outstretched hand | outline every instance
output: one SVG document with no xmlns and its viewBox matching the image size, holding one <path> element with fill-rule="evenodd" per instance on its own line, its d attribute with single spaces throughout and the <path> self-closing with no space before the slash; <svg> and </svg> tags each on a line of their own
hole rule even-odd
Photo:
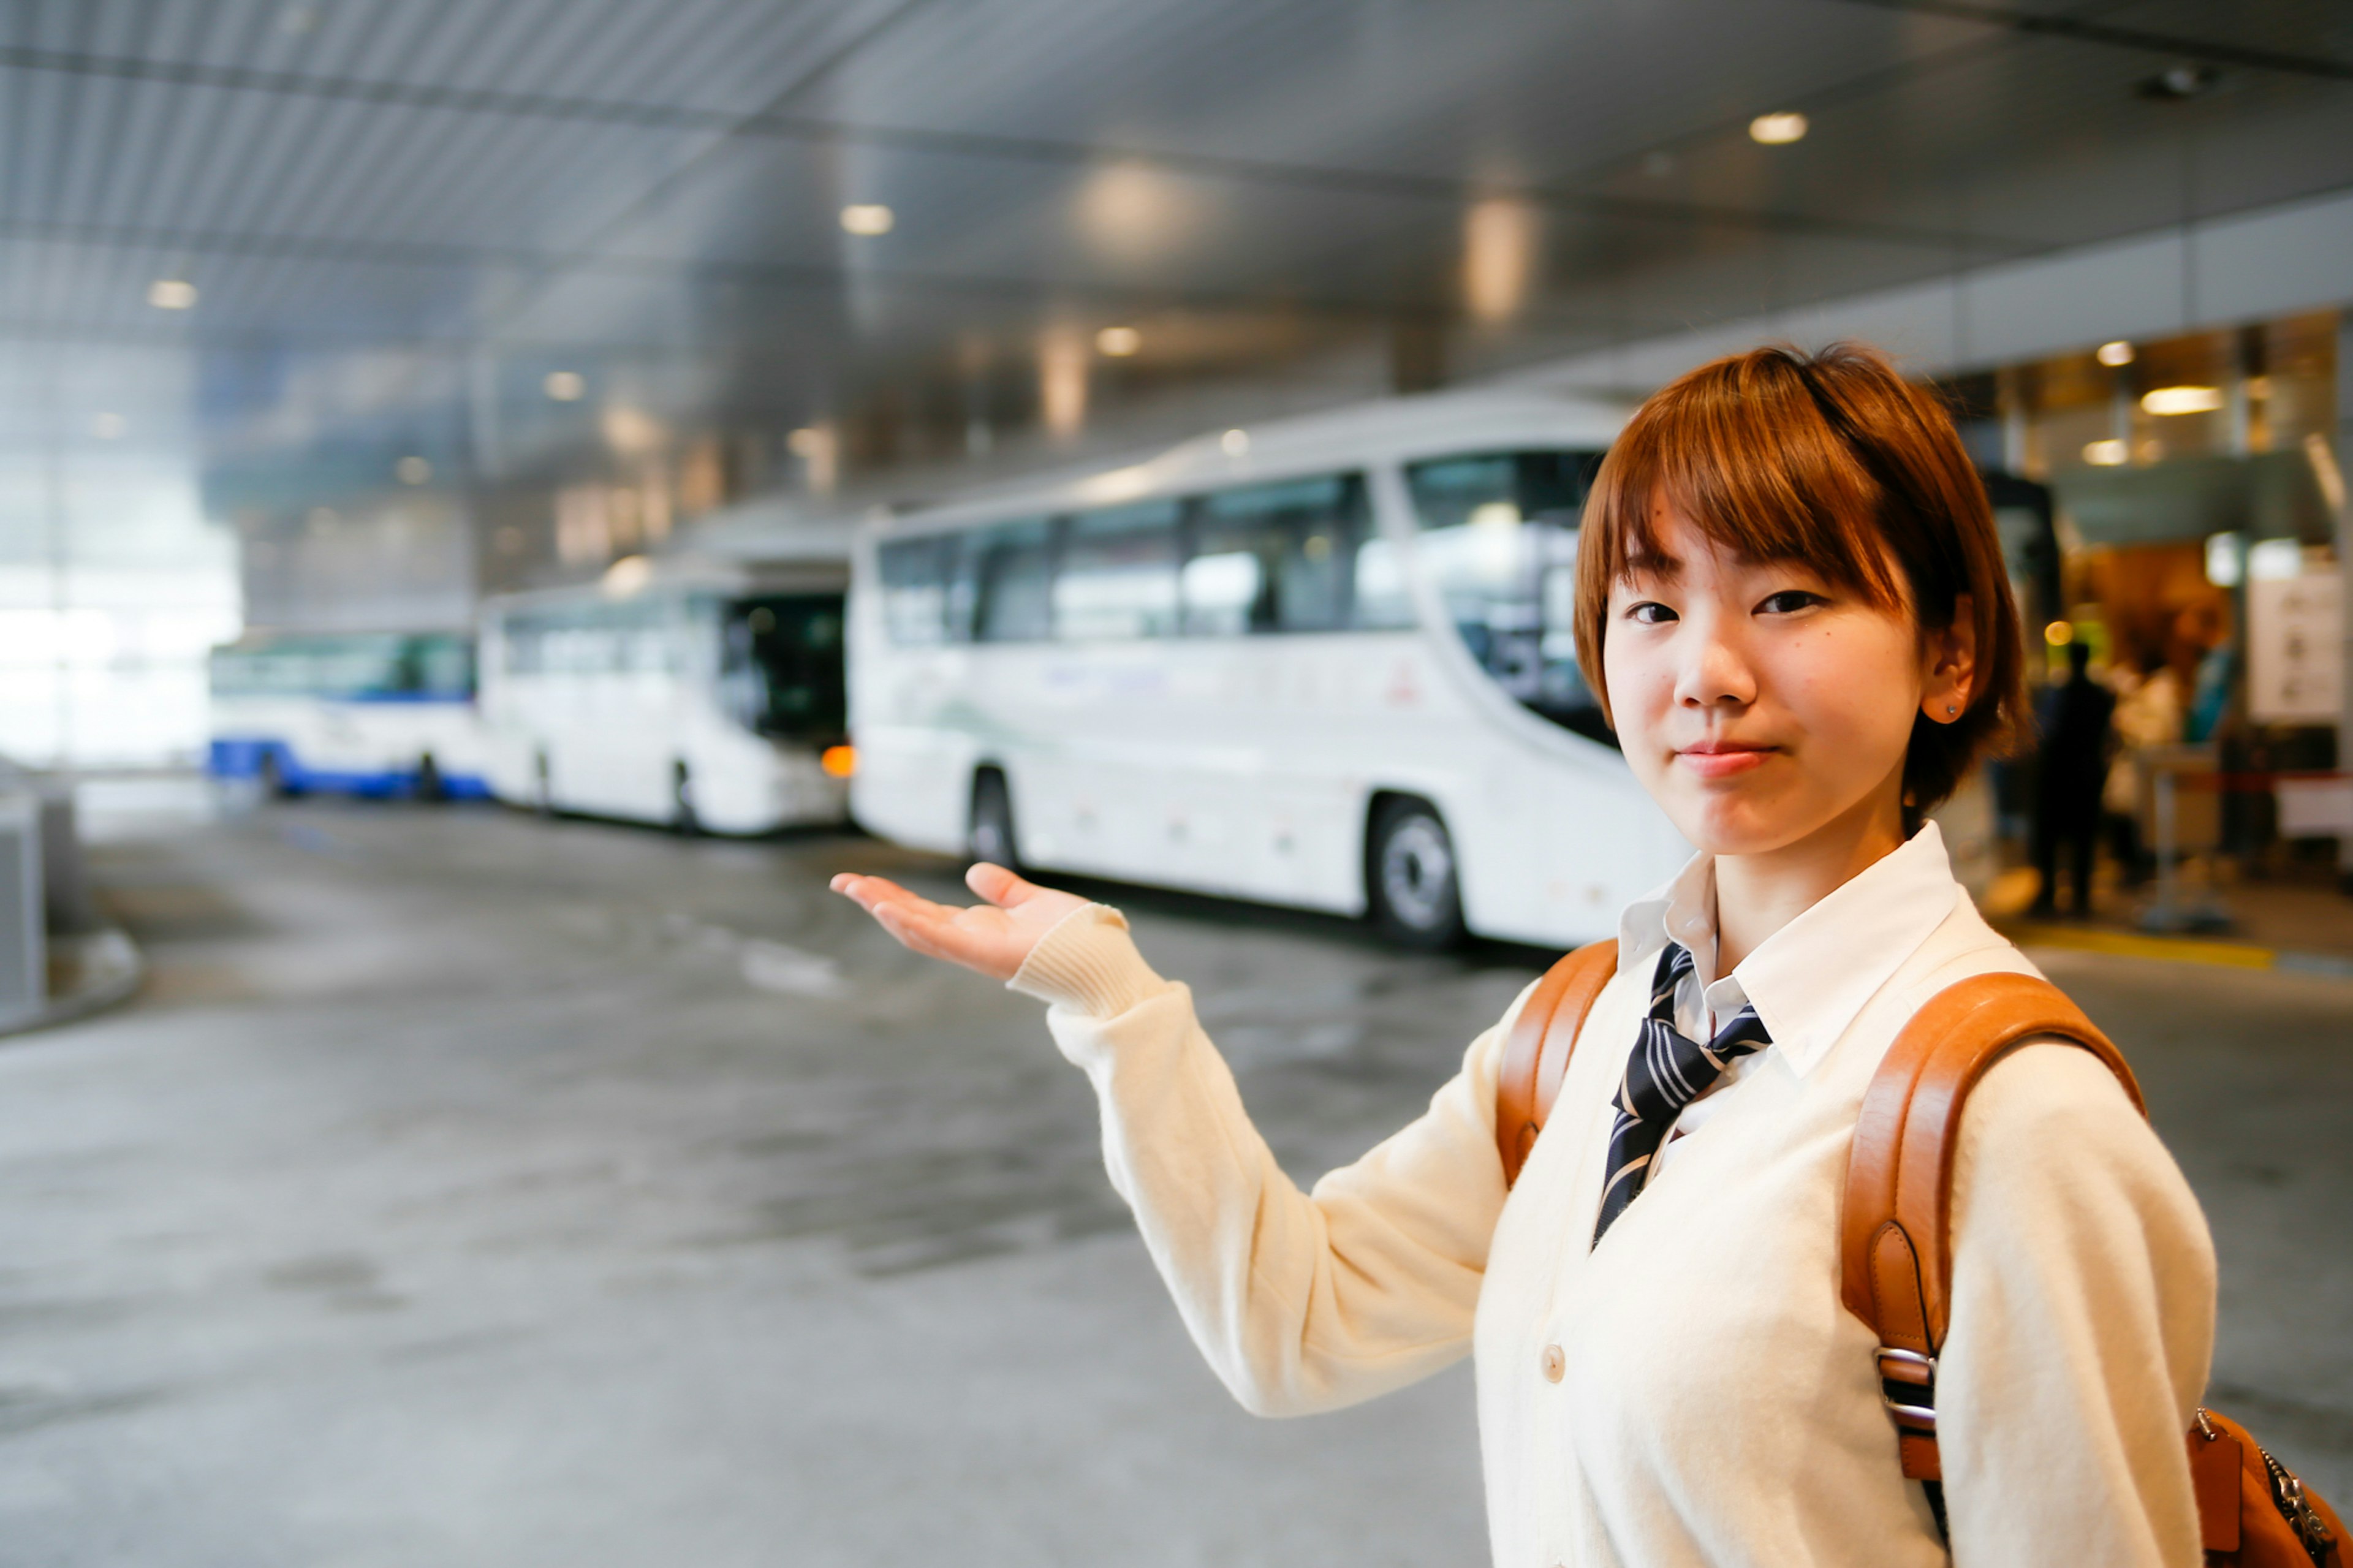
<svg viewBox="0 0 2353 1568">
<path fill-rule="evenodd" d="M 953 962 L 999 981 L 1011 979 L 1040 939 L 1065 916 L 1087 902 L 1074 894 L 1033 885 L 1002 867 L 981 861 L 966 870 L 965 884 L 988 903 L 962 909 L 928 900 L 883 878 L 845 873 L 832 879 L 829 887 L 858 903 L 900 942 L 913 951 Z"/>
</svg>

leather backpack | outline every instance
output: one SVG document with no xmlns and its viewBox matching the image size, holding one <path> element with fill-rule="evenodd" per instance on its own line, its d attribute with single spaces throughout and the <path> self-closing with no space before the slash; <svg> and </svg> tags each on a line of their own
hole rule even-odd
<svg viewBox="0 0 2353 1568">
<path fill-rule="evenodd" d="M 2147 1114 L 2137 1082 L 2115 1046 L 2059 989 L 2031 974 L 1986 973 L 1960 981 L 1930 997 L 1901 1032 L 1866 1089 L 1850 1156 L 1841 1224 L 1841 1295 L 1847 1308 L 1874 1331 L 1883 1396 L 1894 1426 L 1903 1474 L 1923 1482 L 1941 1532 L 1945 1525 L 1935 1410 L 1935 1373 L 1947 1327 L 1952 1177 L 1962 1110 L 1969 1090 L 2007 1050 L 2031 1037 L 2053 1037 L 2092 1052 L 2115 1073 L 2137 1109 Z M 2344 1568 L 2345 1527 L 2331 1508 L 2269 1455 L 2239 1425 L 2201 1407 L 2186 1438 L 2207 1563 L 2242 1568 Z M 1558 1094 L 1578 1032 L 1596 997 L 1616 972 L 1617 943 L 1604 941 L 1578 950 L 1557 962 L 1535 987 L 1505 1043 L 1498 1082 L 1496 1139 L 1508 1186 L 1516 1181 Z"/>
</svg>

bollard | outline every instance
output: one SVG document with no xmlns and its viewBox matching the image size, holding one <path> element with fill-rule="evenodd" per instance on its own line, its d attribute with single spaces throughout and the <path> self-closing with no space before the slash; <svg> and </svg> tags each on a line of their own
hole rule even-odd
<svg viewBox="0 0 2353 1568">
<path fill-rule="evenodd" d="M 36 794 L 0 795 L 0 1029 L 31 1022 L 45 1011 L 47 1001 L 47 964 L 42 847 L 42 803 Z"/>
</svg>

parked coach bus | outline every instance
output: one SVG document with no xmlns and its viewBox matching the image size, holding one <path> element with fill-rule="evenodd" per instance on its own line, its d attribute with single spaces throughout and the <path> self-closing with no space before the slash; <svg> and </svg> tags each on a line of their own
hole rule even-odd
<svg viewBox="0 0 2353 1568">
<path fill-rule="evenodd" d="M 209 665 L 210 742 L 207 770 L 216 778 L 256 781 L 273 796 L 325 790 L 373 796 L 413 795 L 429 799 L 484 795 L 484 742 L 476 708 L 472 638 L 457 632 L 295 633 L 256 631 L 213 651 Z"/>
<path fill-rule="evenodd" d="M 841 821 L 850 762 L 844 725 L 843 596 L 848 567 L 839 559 L 771 568 L 733 563 L 659 563 L 630 557 L 596 586 L 522 594 L 489 600 L 481 616 L 483 715 L 491 735 L 491 783 L 499 798 L 513 804 L 726 834 L 755 834 L 791 825 Z"/>
<path fill-rule="evenodd" d="M 1610 932 L 1620 906 L 1674 871 L 1690 851 L 1630 775 L 1573 661 L 1571 570 L 1585 490 L 1620 417 L 1606 409 L 1533 397 L 1459 396 L 1400 402 L 1198 440 L 1149 462 L 869 525 L 859 539 L 851 605 L 851 727 L 860 745 L 853 814 L 873 832 L 939 851 L 1371 916 L 1397 941 L 1434 947 L 1468 931 L 1556 945 Z"/>
</svg>

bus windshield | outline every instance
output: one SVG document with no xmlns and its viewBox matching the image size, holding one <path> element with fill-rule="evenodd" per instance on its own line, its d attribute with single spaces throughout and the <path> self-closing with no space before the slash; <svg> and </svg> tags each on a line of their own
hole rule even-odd
<svg viewBox="0 0 2353 1568">
<path fill-rule="evenodd" d="M 722 608 L 723 659 L 721 684 L 723 706 L 738 721 L 759 734 L 825 746 L 841 740 L 847 732 L 842 597 L 839 595 L 759 595 L 726 602 Z"/>
<path fill-rule="evenodd" d="M 359 633 L 269 636 L 216 649 L 211 658 L 211 690 L 218 697 L 298 697 L 345 701 L 430 700 L 462 701 L 472 698 L 474 683 L 471 639 L 460 634 Z"/>
<path fill-rule="evenodd" d="M 1574 637 L 1574 564 L 1583 501 L 1602 454 L 1597 451 L 1531 450 L 1467 454 L 1409 464 L 1405 472 L 1419 531 L 1419 552 L 1465 645 L 1489 677 L 1525 707 L 1556 723 L 1604 743 L 1616 743 L 1576 665 Z"/>
</svg>

